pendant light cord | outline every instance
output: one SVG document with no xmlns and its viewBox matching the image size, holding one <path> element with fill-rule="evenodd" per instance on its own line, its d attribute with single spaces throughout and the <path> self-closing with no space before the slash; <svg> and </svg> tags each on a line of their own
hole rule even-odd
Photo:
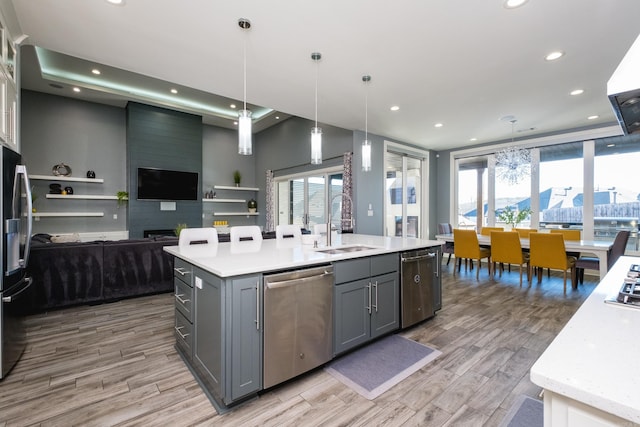
<svg viewBox="0 0 640 427">
<path fill-rule="evenodd" d="M 246 35 L 243 41 L 243 110 L 246 110 L 246 83 L 247 79 L 246 62 L 247 64 L 246 56 L 247 44 L 247 40 Z"/>
<path fill-rule="evenodd" d="M 365 96 L 365 140 L 368 140 L 368 83 L 366 83 Z"/>
<path fill-rule="evenodd" d="M 318 63 L 319 59 L 316 59 L 316 68 L 315 89 L 315 125 L 316 129 L 318 127 L 317 123 L 318 107 L 318 83 L 319 67 Z"/>
</svg>

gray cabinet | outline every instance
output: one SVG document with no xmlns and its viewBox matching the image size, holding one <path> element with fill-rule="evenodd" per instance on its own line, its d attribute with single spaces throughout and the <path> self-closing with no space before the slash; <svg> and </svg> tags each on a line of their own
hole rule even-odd
<svg viewBox="0 0 640 427">
<path fill-rule="evenodd" d="M 175 308 L 175 327 L 176 347 L 186 359 L 191 360 L 193 353 L 193 306 L 193 270 L 190 264 L 180 259 L 175 259 L 174 268 L 174 286 Z"/>
<path fill-rule="evenodd" d="M 249 276 L 230 280 L 232 289 L 231 322 L 228 329 L 231 339 L 231 345 L 229 359 L 231 363 L 231 400 L 235 400 L 261 389 L 262 371 L 262 352 L 261 297 L 260 276 Z"/>
<path fill-rule="evenodd" d="M 261 275 L 242 276 L 231 278 L 221 278 L 195 267 L 193 267 L 193 279 L 195 296 L 193 357 L 192 366 L 201 382 L 216 402 L 222 407 L 231 405 L 261 390 L 262 368 L 262 344 L 260 290 Z"/>
<path fill-rule="evenodd" d="M 369 341 L 376 337 L 390 332 L 399 328 L 399 294 L 398 253 L 342 261 L 334 263 L 335 283 L 334 293 L 335 297 L 334 336 L 334 354 L 338 354 Z"/>
</svg>

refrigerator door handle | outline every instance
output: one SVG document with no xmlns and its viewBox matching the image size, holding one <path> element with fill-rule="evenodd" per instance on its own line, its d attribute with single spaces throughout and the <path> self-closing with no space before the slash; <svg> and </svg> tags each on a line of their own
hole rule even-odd
<svg viewBox="0 0 640 427">
<path fill-rule="evenodd" d="M 20 204 L 22 195 L 20 187 L 20 183 L 23 183 L 25 191 L 27 210 L 26 214 L 27 218 L 27 229 L 24 235 L 25 240 L 25 244 L 23 257 L 19 261 L 20 267 L 25 268 L 27 265 L 30 252 L 32 228 L 32 198 L 30 182 L 25 165 L 16 165 L 13 200 L 13 215 L 16 219 L 20 214 L 20 210 L 16 204 Z M 20 175 L 21 181 L 18 180 Z"/>
<path fill-rule="evenodd" d="M 11 303 L 15 299 L 21 294 L 29 288 L 33 280 L 31 277 L 26 277 L 21 281 L 26 283 L 26 285 L 22 287 L 19 291 L 13 294 L 8 296 L 2 297 L 2 303 Z"/>
</svg>

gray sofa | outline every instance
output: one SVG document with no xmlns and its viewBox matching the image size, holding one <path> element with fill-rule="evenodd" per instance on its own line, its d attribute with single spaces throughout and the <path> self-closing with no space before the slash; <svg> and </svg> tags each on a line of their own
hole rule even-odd
<svg viewBox="0 0 640 427">
<path fill-rule="evenodd" d="M 177 245 L 177 237 L 161 237 L 115 241 L 103 241 L 67 243 L 51 243 L 40 235 L 32 238 L 32 248 L 27 269 L 28 274 L 33 280 L 29 295 L 28 313 L 35 313 L 82 304 L 94 304 L 132 297 L 173 291 L 173 257 L 162 250 L 165 245 Z"/>
</svg>

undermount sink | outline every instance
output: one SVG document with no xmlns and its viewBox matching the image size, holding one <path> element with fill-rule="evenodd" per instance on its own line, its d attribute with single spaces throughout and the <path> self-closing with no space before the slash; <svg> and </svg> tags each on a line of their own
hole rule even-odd
<svg viewBox="0 0 640 427">
<path fill-rule="evenodd" d="M 355 252 L 363 251 L 368 250 L 379 249 L 375 247 L 363 245 L 349 245 L 351 246 L 330 247 L 332 248 L 320 249 L 316 251 L 319 252 L 329 254 L 337 254 Z"/>
</svg>

